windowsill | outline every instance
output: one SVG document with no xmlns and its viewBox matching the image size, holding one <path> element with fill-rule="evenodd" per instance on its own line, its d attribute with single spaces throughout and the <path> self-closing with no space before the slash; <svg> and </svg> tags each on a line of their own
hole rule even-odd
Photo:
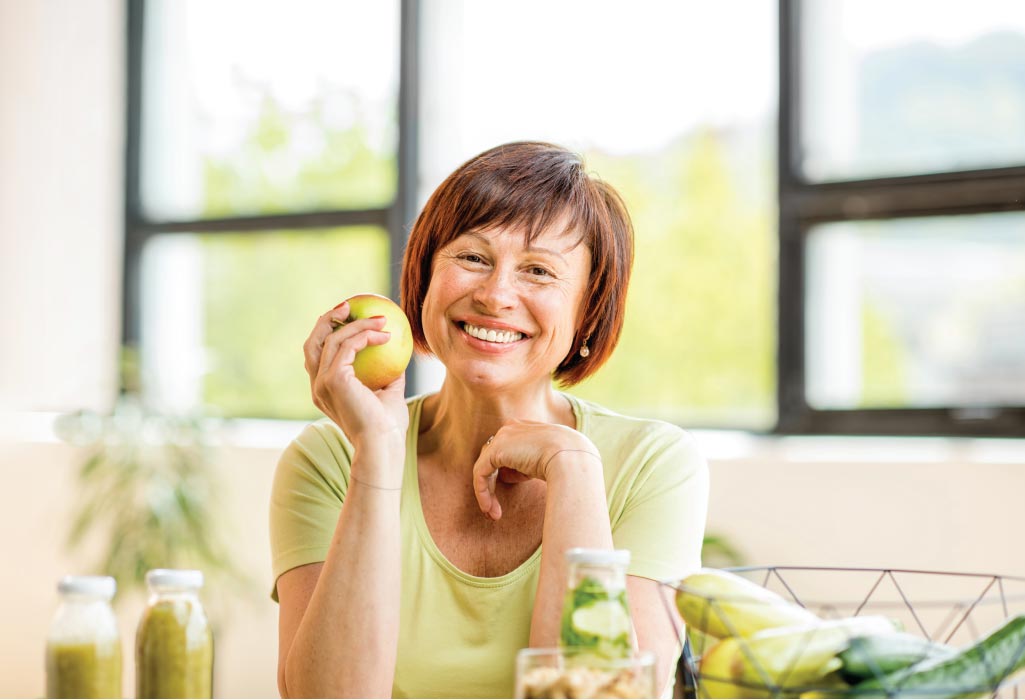
<svg viewBox="0 0 1025 700">
<path fill-rule="evenodd" d="M 906 463 L 1025 464 L 1025 440 L 992 438 L 836 436 L 770 436 L 735 430 L 702 430 L 689 430 L 705 456 L 712 462 L 746 461 L 754 459 L 785 463 Z M 308 425 L 307 421 L 256 419 L 235 419 L 223 423 L 216 433 L 219 445 L 235 449 L 281 450 Z M 23 411 L 0 414 L 0 443 L 59 444 L 63 441 L 54 432 L 54 422 L 60 413 Z"/>
</svg>

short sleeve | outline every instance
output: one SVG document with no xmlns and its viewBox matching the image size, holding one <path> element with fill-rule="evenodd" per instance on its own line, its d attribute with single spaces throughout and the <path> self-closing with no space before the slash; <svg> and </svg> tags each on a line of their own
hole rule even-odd
<svg viewBox="0 0 1025 700">
<path fill-rule="evenodd" d="M 271 550 L 274 585 L 271 595 L 277 601 L 276 581 L 283 573 L 296 567 L 325 560 L 347 490 L 352 454 L 351 446 L 338 428 L 328 423 L 315 423 L 307 427 L 284 451 L 279 459 L 272 486 L 269 517 Z"/>
<path fill-rule="evenodd" d="M 612 533 L 615 547 L 632 551 L 628 574 L 659 581 L 683 577 L 701 567 L 701 550 L 707 514 L 709 479 L 707 463 L 687 433 L 676 427 L 665 426 L 654 445 L 638 454 L 641 464 L 635 465 L 636 475 L 630 487 L 622 514 L 614 524 Z"/>
</svg>

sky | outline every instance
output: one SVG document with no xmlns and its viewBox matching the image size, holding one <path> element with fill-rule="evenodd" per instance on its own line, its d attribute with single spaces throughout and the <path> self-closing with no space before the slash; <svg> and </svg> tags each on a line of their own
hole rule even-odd
<svg viewBox="0 0 1025 700">
<path fill-rule="evenodd" d="M 775 3 L 770 0 L 727 0 L 711 3 L 645 1 L 629 3 L 588 0 L 493 2 L 469 0 L 425 0 L 424 63 L 443 62 L 450 69 L 431 87 L 449 91 L 452 85 L 463 85 L 460 103 L 490 103 L 486 111 L 471 109 L 476 119 L 461 121 L 462 128 L 490 134 L 541 129 L 554 135 L 579 133 L 583 120 L 595 145 L 622 152 L 657 146 L 700 123 L 727 123 L 768 113 L 775 101 Z M 186 39 L 186 60 L 167 60 L 167 71 L 186 71 L 193 98 L 207 113 L 223 115 L 223 123 L 212 130 L 214 143 L 226 146 L 249 110 L 238 89 L 240 75 L 266 83 L 280 103 L 299 110 L 325 84 L 354 88 L 372 104 L 390 98 L 397 83 L 397 3 L 302 0 L 285 3 L 234 0 L 165 2 L 163 25 Z M 166 42 L 160 50 L 167 51 L 175 42 Z"/>
<path fill-rule="evenodd" d="M 523 138 L 547 138 L 577 149 L 601 149 L 616 155 L 657 150 L 695 127 L 764 124 L 774 115 L 777 85 L 776 0 L 633 0 L 422 0 L 421 95 L 425 110 L 422 140 L 437 138 L 435 151 L 459 153 L 440 160 L 455 162 L 494 143 Z M 398 78 L 398 2 L 342 0 L 167 0 L 149 3 L 153 28 L 146 37 L 162 79 L 147 81 L 148 86 L 165 86 L 148 118 L 161 142 L 151 145 L 161 172 L 180 171 L 178 192 L 196 192 L 197 184 L 188 182 L 204 154 L 225 154 L 248 136 L 259 85 L 266 86 L 284 108 L 303 113 L 314 97 L 341 87 L 357 92 L 382 143 L 393 137 L 391 117 Z M 1014 29 L 1025 33 L 1025 4 L 1020 0 L 974 0 L 970 3 L 920 0 L 808 0 L 806 17 L 834 24 L 854 54 L 922 38 L 954 45 L 993 30 Z M 327 106 L 334 127 L 345 128 L 355 117 L 348 102 L 336 100 Z M 151 121 L 172 112 L 167 106 L 184 100 L 193 105 L 194 120 Z M 429 143 L 423 156 L 434 158 Z"/>
</svg>

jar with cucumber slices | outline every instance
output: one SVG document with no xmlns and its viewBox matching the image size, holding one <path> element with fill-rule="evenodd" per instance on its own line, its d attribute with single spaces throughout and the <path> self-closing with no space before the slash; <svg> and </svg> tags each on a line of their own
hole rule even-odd
<svg viewBox="0 0 1025 700">
<path fill-rule="evenodd" d="M 560 645 L 590 652 L 596 657 L 612 660 L 626 658 L 633 652 L 634 632 L 626 592 L 626 570 L 630 560 L 630 552 L 626 550 L 603 550 L 574 548 L 567 551 L 568 583 L 561 623 Z"/>
</svg>

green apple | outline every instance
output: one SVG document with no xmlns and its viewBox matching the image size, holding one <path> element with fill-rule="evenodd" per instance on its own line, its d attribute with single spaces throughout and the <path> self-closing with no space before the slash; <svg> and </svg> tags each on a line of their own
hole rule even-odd
<svg viewBox="0 0 1025 700">
<path fill-rule="evenodd" d="M 346 300 L 349 306 L 349 315 L 346 322 L 377 316 L 385 316 L 386 320 L 383 330 L 391 333 L 390 339 L 383 345 L 369 346 L 357 353 L 353 366 L 357 378 L 372 390 L 378 390 L 394 381 L 403 374 L 411 359 L 413 347 L 413 341 L 409 322 L 401 308 L 389 298 L 380 295 L 367 293 L 353 296 Z"/>
</svg>

